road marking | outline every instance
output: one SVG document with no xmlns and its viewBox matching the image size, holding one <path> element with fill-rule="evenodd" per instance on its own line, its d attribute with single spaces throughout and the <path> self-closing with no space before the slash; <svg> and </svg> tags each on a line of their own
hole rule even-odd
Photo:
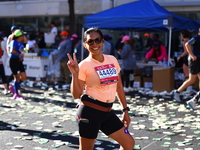
<svg viewBox="0 0 200 150">
<path fill-rule="evenodd" d="M 148 147 L 158 141 L 155 141 L 151 143 L 141 149 L 142 150 L 146 149 Z M 159 139 L 162 139 L 167 136 L 169 135 L 164 135 L 164 136 Z"/>
</svg>

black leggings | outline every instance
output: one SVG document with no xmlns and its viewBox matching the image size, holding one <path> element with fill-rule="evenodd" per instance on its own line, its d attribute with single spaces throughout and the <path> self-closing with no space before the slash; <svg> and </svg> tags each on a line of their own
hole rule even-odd
<svg viewBox="0 0 200 150">
<path fill-rule="evenodd" d="M 134 80 L 130 81 L 130 74 L 134 74 L 134 70 L 124 70 L 124 78 L 125 82 L 124 87 L 128 88 L 129 87 L 133 87 L 133 84 Z"/>
</svg>

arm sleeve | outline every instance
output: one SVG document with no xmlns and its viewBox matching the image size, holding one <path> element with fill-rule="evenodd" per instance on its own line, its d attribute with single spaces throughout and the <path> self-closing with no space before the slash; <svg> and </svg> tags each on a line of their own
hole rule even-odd
<svg viewBox="0 0 200 150">
<path fill-rule="evenodd" d="M 147 59 L 152 57 L 153 53 L 153 49 L 151 49 L 146 53 L 145 58 L 147 58 Z"/>
<path fill-rule="evenodd" d="M 161 57 L 160 55 L 157 59 L 159 60 L 157 61 L 162 61 L 164 57 L 165 58 L 167 56 L 166 49 L 163 45 L 161 48 Z"/>
</svg>

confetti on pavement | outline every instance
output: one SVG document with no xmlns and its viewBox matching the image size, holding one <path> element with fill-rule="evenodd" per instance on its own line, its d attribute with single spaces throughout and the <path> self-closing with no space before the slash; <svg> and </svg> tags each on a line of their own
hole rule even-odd
<svg viewBox="0 0 200 150">
<path fill-rule="evenodd" d="M 24 86 L 23 95 L 26 99 L 14 100 L 12 99 L 11 95 L 6 96 L 0 93 L 0 114 L 1 118 L 0 123 L 0 136 L 3 137 L 0 144 L 4 150 L 18 149 L 29 150 L 52 150 L 56 149 L 63 150 L 71 150 L 78 149 L 78 128 L 76 122 L 76 105 L 79 100 L 74 100 L 68 90 L 56 90 L 54 87 L 38 88 Z M 200 116 L 199 105 L 197 105 L 198 110 L 194 111 L 190 110 L 188 106 L 184 103 L 177 103 L 170 99 L 170 94 L 163 95 L 159 93 L 155 93 L 148 89 L 137 89 L 135 92 L 126 94 L 128 105 L 131 110 L 129 113 L 131 117 L 131 122 L 129 129 L 130 134 L 135 138 L 136 144 L 134 150 L 195 150 L 200 149 Z M 119 144 L 100 131 L 98 137 L 95 143 L 95 150 L 111 150 L 119 149 Z M 120 104 L 116 101 L 113 106 L 113 109 L 120 118 L 122 117 L 121 108 Z"/>
</svg>

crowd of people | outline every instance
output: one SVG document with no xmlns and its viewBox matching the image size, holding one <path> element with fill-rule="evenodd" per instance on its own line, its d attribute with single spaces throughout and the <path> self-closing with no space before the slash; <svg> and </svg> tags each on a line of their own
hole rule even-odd
<svg viewBox="0 0 200 150">
<path fill-rule="evenodd" d="M 136 68 L 136 61 L 140 60 L 144 60 L 144 62 L 153 61 L 157 63 L 164 62 L 168 62 L 168 56 L 166 47 L 161 42 L 157 33 L 147 33 L 143 34 L 143 37 L 139 36 L 139 33 L 136 32 L 133 36 L 126 35 L 122 31 L 119 35 L 119 39 L 114 43 L 113 38 L 108 34 L 103 35 L 104 40 L 104 44 L 102 50 L 103 54 L 112 55 L 116 57 L 122 66 L 122 74 L 125 93 L 133 90 L 133 84 L 134 78 L 133 80 L 134 71 Z M 70 80 L 70 74 L 69 70 L 65 69 L 67 67 L 62 65 L 69 59 L 65 55 L 61 55 L 68 53 L 72 54 L 75 51 L 78 62 L 87 57 L 89 53 L 85 48 L 82 55 L 82 41 L 81 37 L 76 34 L 71 34 L 71 37 L 68 31 L 63 31 L 59 33 L 55 23 L 53 20 L 50 24 L 51 29 L 50 29 L 49 33 L 55 34 L 55 42 L 51 44 L 49 48 L 56 49 L 58 50 L 58 54 L 59 56 L 57 62 L 60 61 L 60 70 L 61 82 L 69 84 Z M 31 52 L 35 52 L 41 55 L 41 49 L 48 47 L 45 42 L 44 33 L 40 32 L 35 32 L 37 33 L 24 36 L 23 44 L 26 51 Z M 181 56 L 176 59 L 184 62 L 183 65 L 184 74 L 186 79 L 189 78 L 189 73 L 187 65 L 187 51 L 184 46 L 184 52 Z M 189 40 L 187 33 L 181 33 L 182 39 Z M 10 55 L 8 50 L 7 53 L 1 56 L 5 63 L 5 58 Z M 128 53 L 128 54 L 125 53 L 128 46 L 132 54 Z M 7 46 L 10 41 L 10 35 L 7 40 L 2 36 L 7 42 Z M 13 34 L 15 28 L 16 26 L 11 27 L 11 31 Z M 133 64 L 131 70 L 129 66 L 130 63 Z M 188 32 L 187 31 L 182 32 Z M 191 88 L 191 86 L 188 87 Z"/>
<path fill-rule="evenodd" d="M 133 149 L 135 143 L 134 140 L 127 130 L 130 123 L 130 118 L 128 114 L 129 109 L 126 102 L 125 92 L 133 91 L 134 75 L 134 71 L 136 68 L 136 62 L 135 51 L 142 51 L 143 47 L 139 35 L 136 35 L 132 38 L 128 35 L 121 33 L 119 39 L 115 45 L 110 34 L 104 34 L 97 28 L 90 28 L 84 33 L 83 40 L 76 34 L 71 34 L 67 31 L 62 31 L 60 34 L 54 22 L 51 22 L 51 33 L 55 35 L 55 41 L 50 47 L 57 50 L 57 61 L 60 66 L 60 82 L 64 83 L 71 84 L 71 91 L 74 98 L 80 98 L 80 103 L 78 106 L 77 116 L 80 138 L 80 149 L 92 149 L 99 130 L 100 130 L 110 137 L 117 141 L 123 149 Z M 19 26 L 11 26 L 11 34 L 7 37 L 2 35 L 0 39 L 1 43 L 0 60 L 0 73 L 2 78 L 2 82 L 4 86 L 4 94 L 13 93 L 13 99 L 24 98 L 21 94 L 20 90 L 20 86 L 23 81 L 27 79 L 26 75 L 26 71 L 23 64 L 24 56 L 24 52 L 35 53 L 39 53 L 38 49 L 47 47 L 46 45 L 43 32 L 38 32 L 34 34 L 27 35 Z M 146 60 L 155 59 L 161 61 L 165 57 L 163 47 L 160 41 L 152 39 L 148 36 L 147 43 L 152 40 L 149 49 L 153 53 L 146 56 Z M 116 95 L 123 108 L 123 116 L 122 121 L 116 116 L 112 110 L 112 106 Z M 9 59 L 9 65 L 12 72 L 8 80 L 5 75 L 3 57 L 6 55 Z M 84 48 L 84 52 L 82 55 L 82 45 Z M 158 45 L 154 45 L 156 41 Z M 13 80 L 13 84 L 9 83 Z M 94 113 L 94 117 L 90 115 Z M 93 118 L 99 118 L 96 120 Z"/>
<path fill-rule="evenodd" d="M 159 39 L 159 35 L 155 33 L 145 33 L 143 39 L 137 33 L 132 37 L 123 33 L 119 34 L 119 38 L 115 44 L 114 43 L 112 37 L 108 34 L 103 34 L 102 31 L 97 28 L 90 28 L 85 31 L 82 39 L 76 34 L 71 34 L 64 30 L 60 34 L 54 22 L 51 22 L 51 33 L 55 35 L 55 41 L 50 47 L 57 50 L 57 61 L 60 67 L 60 81 L 64 84 L 71 84 L 71 91 L 72 95 L 75 99 L 79 98 L 80 102 L 78 105 L 77 116 L 77 120 L 79 128 L 80 139 L 80 149 L 93 149 L 95 140 L 97 137 L 99 129 L 100 130 L 110 137 L 117 141 L 121 146 L 121 148 L 129 150 L 133 149 L 135 142 L 131 135 L 129 134 L 127 129 L 130 123 L 130 118 L 128 114 L 129 109 L 126 102 L 125 93 L 133 91 L 134 76 L 134 72 L 137 68 L 136 62 L 138 57 L 143 57 L 145 62 L 152 61 L 156 63 L 168 61 L 167 49 L 166 48 Z M 21 83 L 27 78 L 25 69 L 23 63 L 24 55 L 24 51 L 39 53 L 38 48 L 46 48 L 46 45 L 43 32 L 38 32 L 34 35 L 27 36 L 25 32 L 19 26 L 11 26 L 11 33 L 7 38 L 4 33 L 0 33 L 0 41 L 1 45 L 0 52 L 0 73 L 4 89 L 4 94 L 13 93 L 13 99 L 23 98 L 19 91 Z M 196 78 L 200 79 L 200 72 L 199 68 L 200 62 L 199 58 L 200 54 L 198 50 L 200 47 L 200 32 L 192 38 L 189 31 L 185 30 L 181 32 L 182 43 L 184 50 L 176 60 L 182 62 L 185 81 L 177 90 L 173 90 L 174 101 L 181 102 L 180 93 L 195 82 Z M 113 113 L 112 108 L 113 103 L 115 100 L 115 96 L 116 96 L 123 108 L 123 116 L 122 121 Z M 190 100 L 186 102 L 192 110 L 196 109 L 195 104 L 200 97 L 200 92 L 196 92 L 198 93 Z M 7 57 L 9 57 L 9 65 L 12 73 L 8 79 L 5 76 L 4 66 Z M 141 51 L 145 52 L 145 56 L 141 56 Z M 82 45 L 85 51 L 82 54 Z M 9 82 L 13 80 L 12 86 Z M 123 126 L 127 123 L 127 127 Z"/>
<path fill-rule="evenodd" d="M 168 61 L 167 51 L 166 48 L 159 39 L 159 35 L 156 33 L 144 33 L 143 38 L 137 33 L 132 37 L 122 32 L 119 35 L 119 39 L 114 43 L 112 37 L 108 34 L 103 35 L 104 42 L 102 50 L 102 54 L 111 55 L 115 56 L 118 60 L 120 64 L 122 69 L 121 71 L 123 84 L 125 92 L 133 91 L 134 75 L 134 70 L 136 70 L 136 62 L 138 58 L 145 59 L 145 62 L 152 61 L 159 62 Z M 51 44 L 49 48 L 56 49 L 58 56 L 56 62 L 59 62 L 60 68 L 60 78 L 59 82 L 65 84 L 70 84 L 70 76 L 71 74 L 69 70 L 66 65 L 68 58 L 66 54 L 69 53 L 71 54 L 76 53 L 76 57 L 78 62 L 87 57 L 89 53 L 87 49 L 83 48 L 84 52 L 82 54 L 82 39 L 76 34 L 71 34 L 67 31 L 63 31 L 60 33 L 57 28 L 55 22 L 52 21 L 50 24 L 51 30 L 48 32 L 55 35 L 54 43 Z M 45 41 L 44 33 L 40 32 L 36 32 L 35 34 L 30 34 L 25 36 L 22 42 L 24 46 L 24 50 L 31 53 L 35 53 L 42 54 L 40 49 L 47 48 Z M 9 57 L 10 53 L 8 45 L 11 41 L 11 37 L 16 29 L 22 29 L 16 26 L 12 26 L 11 29 L 12 34 L 6 39 L 7 43 L 6 54 L 3 55 L 2 58 Z M 141 55 L 145 53 L 145 55 Z M 11 80 L 12 78 L 8 79 Z"/>
</svg>

